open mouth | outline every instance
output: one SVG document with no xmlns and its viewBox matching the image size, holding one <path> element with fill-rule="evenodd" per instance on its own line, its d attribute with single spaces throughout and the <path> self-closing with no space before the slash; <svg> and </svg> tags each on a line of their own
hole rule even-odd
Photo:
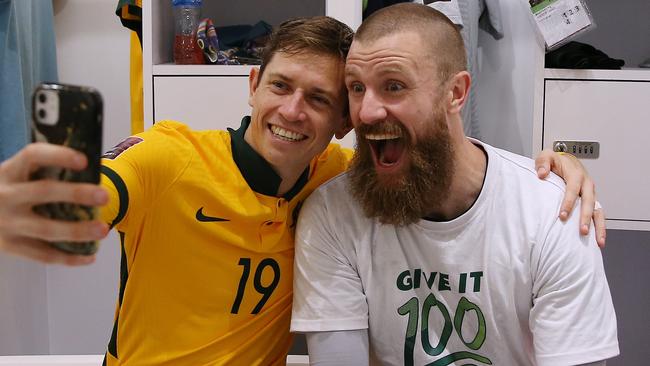
<svg viewBox="0 0 650 366">
<path fill-rule="evenodd" d="M 382 134 L 366 134 L 365 138 L 369 143 L 372 149 L 375 160 L 379 166 L 388 168 L 397 165 L 400 161 L 403 155 L 405 148 L 404 139 L 399 134 L 386 133 Z"/>
<path fill-rule="evenodd" d="M 301 141 L 307 138 L 307 136 L 296 132 L 290 131 L 278 126 L 274 125 L 269 125 L 271 130 L 272 134 L 282 140 L 292 142 L 296 142 Z"/>
</svg>

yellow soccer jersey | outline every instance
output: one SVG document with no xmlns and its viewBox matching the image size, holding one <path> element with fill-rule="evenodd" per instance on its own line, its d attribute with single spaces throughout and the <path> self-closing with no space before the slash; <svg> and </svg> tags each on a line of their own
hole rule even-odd
<svg viewBox="0 0 650 366">
<path fill-rule="evenodd" d="M 225 131 L 192 131 L 180 123 L 169 121 L 157 123 L 151 130 L 130 138 L 104 155 L 102 184 L 109 190 L 111 203 L 102 210 L 102 218 L 113 225 L 120 233 L 122 249 L 121 280 L 114 327 L 106 358 L 106 365 L 283 365 L 291 342 L 289 326 L 291 312 L 294 245 L 293 237 L 298 210 L 304 199 L 317 187 L 346 168 L 351 152 L 333 145 L 313 160 L 293 189 L 282 198 L 274 197 L 281 180 L 270 167 L 242 138 L 251 119 L 245 118 L 240 129 Z"/>
</svg>

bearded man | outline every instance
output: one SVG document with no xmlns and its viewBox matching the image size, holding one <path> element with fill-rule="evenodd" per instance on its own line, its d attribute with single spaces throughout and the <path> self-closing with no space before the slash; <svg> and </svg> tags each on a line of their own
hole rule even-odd
<svg viewBox="0 0 650 366">
<path fill-rule="evenodd" d="M 405 3 L 381 9 L 366 20 L 357 31 L 346 61 L 345 78 L 350 104 L 350 116 L 357 135 L 358 144 L 350 171 L 321 186 L 303 206 L 296 236 L 292 331 L 306 332 L 311 362 L 316 365 L 555 365 L 604 364 L 604 360 L 618 354 L 616 319 L 601 257 L 592 232 L 584 238 L 572 229 L 579 219 L 575 214 L 566 222 L 557 219 L 565 186 L 556 176 L 544 181 L 537 179 L 533 161 L 464 136 L 460 112 L 471 84 L 461 37 L 454 25 L 443 14 L 423 5 Z"/>
</svg>

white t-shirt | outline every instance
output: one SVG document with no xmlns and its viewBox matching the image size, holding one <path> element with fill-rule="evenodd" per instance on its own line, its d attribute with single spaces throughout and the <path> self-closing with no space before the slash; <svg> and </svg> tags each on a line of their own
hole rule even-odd
<svg viewBox="0 0 650 366">
<path fill-rule="evenodd" d="M 386 226 L 366 217 L 348 190 L 346 174 L 337 177 L 313 193 L 302 209 L 296 239 L 293 316 L 291 330 L 295 332 L 311 332 L 369 329 L 371 364 L 382 365 L 537 365 L 574 365 L 606 359 L 618 354 L 616 319 L 600 253 L 592 232 L 586 237 L 580 237 L 578 229 L 579 214 L 573 213 L 566 223 L 557 219 L 565 185 L 556 175 L 544 181 L 538 179 L 531 160 L 472 140 L 485 148 L 488 156 L 488 166 L 482 191 L 473 206 L 458 218 L 445 222 L 420 221 L 407 227 Z"/>
</svg>

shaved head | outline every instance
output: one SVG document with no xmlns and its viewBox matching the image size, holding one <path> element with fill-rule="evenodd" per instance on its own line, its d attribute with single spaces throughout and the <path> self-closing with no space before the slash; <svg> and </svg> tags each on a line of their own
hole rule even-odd
<svg viewBox="0 0 650 366">
<path fill-rule="evenodd" d="M 409 3 L 400 3 L 376 11 L 361 24 L 354 37 L 354 41 L 364 44 L 373 42 L 383 37 L 403 32 L 410 32 L 419 34 L 423 49 L 428 50 L 429 55 L 428 59 L 436 66 L 441 80 L 445 81 L 451 76 L 466 69 L 466 55 L 462 37 L 455 24 L 450 21 L 444 14 L 430 7 L 421 4 Z"/>
</svg>

